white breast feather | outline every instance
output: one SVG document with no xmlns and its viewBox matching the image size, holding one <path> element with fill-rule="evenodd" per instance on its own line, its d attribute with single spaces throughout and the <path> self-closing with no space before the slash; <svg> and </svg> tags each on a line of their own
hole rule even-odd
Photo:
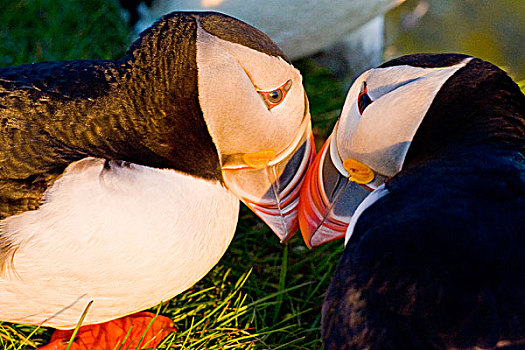
<svg viewBox="0 0 525 350">
<path fill-rule="evenodd" d="M 39 209 L 10 217 L 1 222 L 1 234 L 6 235 L 17 248 L 12 264 L 8 265 L 0 278 L 0 320 L 34 324 L 42 324 L 59 328 L 74 328 L 88 301 L 95 300 L 84 323 L 98 323 L 144 309 L 171 298 L 194 284 L 216 264 L 227 248 L 233 236 L 237 220 L 239 203 L 233 195 L 218 183 L 199 179 L 169 170 L 161 170 L 135 165 L 105 167 L 102 159 L 86 158 L 70 166 L 66 171 L 45 194 L 44 203 Z"/>
</svg>

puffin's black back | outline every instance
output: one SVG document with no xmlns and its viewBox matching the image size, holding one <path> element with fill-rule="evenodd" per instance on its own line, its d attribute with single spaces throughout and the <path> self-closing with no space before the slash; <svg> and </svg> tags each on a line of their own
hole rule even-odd
<svg viewBox="0 0 525 350">
<path fill-rule="evenodd" d="M 389 193 L 366 210 L 359 219 L 334 276 L 323 306 L 322 334 L 327 349 L 452 349 L 493 348 L 500 340 L 525 341 L 525 185 L 524 137 L 525 133 L 525 97 L 506 74 L 489 63 L 474 59 L 446 82 L 436 97 L 416 134 L 406 158 L 403 170 L 386 184 Z M 414 64 L 409 56 L 395 64 Z M 444 56 L 445 61 L 455 59 Z M 520 345 L 507 348 L 518 349 Z"/>
<path fill-rule="evenodd" d="M 273 55 L 284 56 L 278 47 L 263 33 L 236 19 L 217 13 L 188 13 L 170 13 L 145 31 L 130 48 L 126 56 L 116 61 L 98 60 L 42 63 L 12 67 L 0 68 L 0 219 L 21 212 L 38 208 L 44 191 L 70 163 L 88 156 L 121 160 L 153 167 L 174 169 L 205 179 L 222 181 L 221 168 L 217 151 L 204 121 L 198 98 L 196 43 L 198 26 L 221 38 Z"/>
</svg>

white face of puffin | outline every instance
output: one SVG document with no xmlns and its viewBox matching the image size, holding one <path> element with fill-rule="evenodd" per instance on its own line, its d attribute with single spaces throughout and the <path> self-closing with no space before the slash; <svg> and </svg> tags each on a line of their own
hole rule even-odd
<svg viewBox="0 0 525 350">
<path fill-rule="evenodd" d="M 226 186 L 270 226 L 284 242 L 298 229 L 297 214 L 300 187 L 308 165 L 314 154 L 308 103 L 302 84 L 302 77 L 294 67 L 279 57 L 271 56 L 238 44 L 223 40 L 199 28 L 197 36 L 197 62 L 199 82 L 199 100 L 209 131 L 218 150 Z"/>
<path fill-rule="evenodd" d="M 404 161 L 412 140 L 431 104 L 442 85 L 459 69 L 465 66 L 471 58 L 467 58 L 458 64 L 440 68 L 425 68 L 402 65 L 368 70 L 357 79 L 349 90 L 341 115 L 331 135 L 309 169 L 301 194 L 299 209 L 299 220 L 304 240 L 309 247 L 318 245 L 343 237 L 354 214 L 359 215 L 363 210 L 362 206 L 371 206 L 370 200 L 362 201 L 369 195 L 371 190 L 385 191 L 382 185 L 390 178 L 402 170 Z M 383 196 L 376 193 L 373 197 L 378 199 Z"/>
</svg>

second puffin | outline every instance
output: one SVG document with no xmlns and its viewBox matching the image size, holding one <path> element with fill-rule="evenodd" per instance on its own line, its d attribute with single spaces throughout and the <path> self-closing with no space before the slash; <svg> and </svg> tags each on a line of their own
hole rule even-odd
<svg viewBox="0 0 525 350">
<path fill-rule="evenodd" d="M 417 54 L 397 58 L 362 74 L 350 89 L 340 118 L 332 134 L 310 169 L 299 200 L 301 229 L 308 245 L 313 246 L 346 235 L 346 246 L 327 293 L 323 307 L 322 332 L 326 349 L 348 350 L 353 349 L 504 349 L 523 349 L 525 338 L 525 219 L 525 96 L 505 72 L 484 60 L 458 54 Z"/>
</svg>

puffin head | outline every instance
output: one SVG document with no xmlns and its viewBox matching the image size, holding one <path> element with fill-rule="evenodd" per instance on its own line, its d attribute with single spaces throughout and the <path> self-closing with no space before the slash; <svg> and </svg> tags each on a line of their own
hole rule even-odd
<svg viewBox="0 0 525 350">
<path fill-rule="evenodd" d="M 298 229 L 297 212 L 300 188 L 307 168 L 314 155 L 311 126 L 308 102 L 302 83 L 302 78 L 298 70 L 294 68 L 276 45 L 265 35 L 254 28 L 236 20 L 215 14 L 201 14 L 197 20 L 197 58 L 199 99 L 205 121 L 218 152 L 225 185 L 253 211 L 268 224 L 283 242 L 290 238 Z"/>
<path fill-rule="evenodd" d="M 142 34 L 130 50 L 134 67 L 169 66 L 170 75 L 154 82 L 155 91 L 151 98 L 169 101 L 161 112 L 166 118 L 160 139 L 150 143 L 156 154 L 161 154 L 168 167 L 210 180 L 219 181 L 268 224 L 283 242 L 289 239 L 298 229 L 297 210 L 300 188 L 307 168 L 314 155 L 308 100 L 303 87 L 301 75 L 272 40 L 254 27 L 228 16 L 212 12 L 177 12 L 165 16 Z M 155 76 L 155 72 L 143 72 L 141 76 Z M 161 60 L 152 65 L 151 60 Z"/>
<path fill-rule="evenodd" d="M 416 54 L 398 58 L 363 73 L 350 88 L 340 117 L 332 133 L 315 159 L 307 174 L 301 193 L 299 208 L 299 218 L 302 235 L 308 247 L 313 247 L 346 236 L 346 242 L 351 234 L 352 224 L 364 209 L 380 197 L 387 181 L 409 167 L 419 158 L 431 156 L 454 138 L 458 142 L 477 142 L 482 139 L 494 138 L 483 125 L 489 125 L 494 121 L 483 121 L 477 115 L 484 114 L 476 109 L 476 101 L 496 94 L 491 87 L 497 86 L 490 81 L 504 77 L 511 82 L 504 72 L 491 64 L 475 58 L 458 54 Z M 479 94 L 484 85 L 490 94 Z"/>
</svg>

